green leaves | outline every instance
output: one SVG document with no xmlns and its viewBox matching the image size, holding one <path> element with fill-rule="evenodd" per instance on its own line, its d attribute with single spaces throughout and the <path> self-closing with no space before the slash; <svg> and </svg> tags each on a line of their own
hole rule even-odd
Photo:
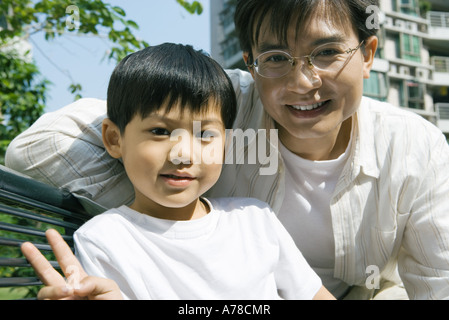
<svg viewBox="0 0 449 320">
<path fill-rule="evenodd" d="M 37 67 L 33 61 L 25 61 L 24 57 L 15 53 L 12 39 L 16 40 L 25 39 L 31 35 L 40 32 L 44 33 L 45 39 L 50 41 L 69 33 L 98 36 L 109 40 L 110 48 L 107 54 L 108 58 L 117 62 L 123 59 L 128 54 L 147 47 L 148 43 L 136 37 L 133 33 L 140 28 L 135 21 L 126 18 L 126 12 L 120 6 L 113 6 L 105 1 L 99 0 L 0 0 L 0 163 L 3 163 L 3 157 L 6 147 L 13 138 L 27 128 L 43 114 L 45 106 L 45 100 L 49 82 L 42 78 Z M 202 14 L 203 8 L 199 1 L 191 1 L 175 0 L 191 14 Z M 81 96 L 82 86 L 74 81 L 68 89 L 78 100 Z"/>
<path fill-rule="evenodd" d="M 49 82 L 41 77 L 37 67 L 33 61 L 25 61 L 24 57 L 15 52 L 15 46 L 11 44 L 20 39 L 25 39 L 30 35 L 40 32 L 44 33 L 45 39 L 50 40 L 60 37 L 70 32 L 82 35 L 90 35 L 101 36 L 108 39 L 111 43 L 109 58 L 118 61 L 130 53 L 148 46 L 146 42 L 139 40 L 133 35 L 133 31 L 138 29 L 137 23 L 131 20 L 127 20 L 125 11 L 121 7 L 111 5 L 99 0 L 41 0 L 37 1 L 25 0 L 0 0 L 0 11 L 2 18 L 2 24 L 0 30 L 0 163 L 3 163 L 4 152 L 12 139 L 31 125 L 43 114 L 45 107 L 45 100 Z M 68 89 L 74 96 L 75 100 L 80 98 L 82 87 L 77 83 L 72 83 Z"/>
<path fill-rule="evenodd" d="M 133 30 L 139 30 L 136 21 L 126 19 L 126 12 L 118 6 L 113 6 L 101 0 L 42 0 L 33 2 L 29 0 L 1 0 L 0 5 L 0 12 L 10 12 L 6 17 L 6 23 L 9 27 L 0 31 L 0 39 L 6 39 L 38 32 L 44 32 L 46 40 L 51 40 L 68 32 L 72 32 L 82 35 L 100 35 L 108 38 L 112 43 L 112 49 L 109 58 L 118 61 L 128 54 L 149 46 L 146 42 L 138 39 L 133 35 Z M 195 5 L 193 10 L 197 10 L 198 5 Z M 191 6 L 186 3 L 186 8 Z"/>
<path fill-rule="evenodd" d="M 113 10 L 120 15 L 124 17 L 125 15 L 126 17 L 126 15 L 125 11 L 121 8 L 117 6 L 115 6 L 111 8 L 113 9 Z"/>
<path fill-rule="evenodd" d="M 14 137 L 33 124 L 39 116 L 43 113 L 45 106 L 45 94 L 49 82 L 44 79 L 39 79 L 39 72 L 35 64 L 25 61 L 12 52 L 7 53 L 0 51 L 0 162 L 3 162 L 4 153 L 8 144 Z"/>
<path fill-rule="evenodd" d="M 68 88 L 71 93 L 75 95 L 75 100 L 78 100 L 82 98 L 81 94 L 79 93 L 82 91 L 82 87 L 81 84 L 77 84 L 73 83 Z"/>
<path fill-rule="evenodd" d="M 180 0 L 178 0 L 176 1 L 190 13 L 193 14 L 197 13 L 198 15 L 202 14 L 203 10 L 202 4 L 197 1 L 193 1 L 191 4 L 189 1 Z"/>
</svg>

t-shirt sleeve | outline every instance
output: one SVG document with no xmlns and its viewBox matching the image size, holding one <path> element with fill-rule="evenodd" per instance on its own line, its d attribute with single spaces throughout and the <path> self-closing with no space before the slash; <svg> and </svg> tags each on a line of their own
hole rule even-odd
<svg viewBox="0 0 449 320">
<path fill-rule="evenodd" d="M 272 211 L 269 215 L 274 229 L 279 239 L 279 260 L 275 272 L 275 278 L 280 297 L 284 299 L 295 300 L 308 300 L 313 298 L 322 286 L 322 282 L 320 278 L 310 266 L 305 259 L 288 232 Z"/>
<path fill-rule="evenodd" d="M 105 271 L 101 266 L 102 265 L 98 260 L 105 260 L 100 258 L 105 254 L 101 250 L 90 241 L 83 236 L 83 234 L 76 233 L 74 234 L 75 246 L 75 253 L 82 266 L 86 273 L 90 276 L 100 277 L 104 278 L 107 277 Z"/>
<path fill-rule="evenodd" d="M 92 239 L 84 234 L 77 231 L 74 235 L 75 247 L 75 254 L 84 270 L 89 276 L 112 279 L 117 283 L 125 300 L 134 299 L 136 298 L 125 294 L 130 292 L 128 284 L 125 277 L 114 267 L 114 262 L 105 250 L 98 246 L 98 242 Z"/>
</svg>

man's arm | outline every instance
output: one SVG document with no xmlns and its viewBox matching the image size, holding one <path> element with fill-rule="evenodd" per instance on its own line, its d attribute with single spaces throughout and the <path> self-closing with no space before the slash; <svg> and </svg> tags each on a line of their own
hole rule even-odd
<svg viewBox="0 0 449 320">
<path fill-rule="evenodd" d="M 101 128 L 103 120 L 106 116 L 106 101 L 94 99 L 82 99 L 57 111 L 45 114 L 28 129 L 11 142 L 7 150 L 5 162 L 8 167 L 50 185 L 67 189 L 73 193 L 79 198 L 93 201 L 106 208 L 110 208 L 129 203 L 133 200 L 133 189 L 127 177 L 121 162 L 109 156 L 103 146 Z"/>
<path fill-rule="evenodd" d="M 402 249 L 399 253 L 398 262 L 400 275 L 410 298 L 422 300 L 435 299 L 440 300 L 449 298 L 449 148 L 443 134 L 437 142 L 429 146 L 430 160 L 427 164 L 427 168 L 422 170 L 422 179 L 416 193 L 409 218 L 405 228 L 402 245 Z"/>
</svg>

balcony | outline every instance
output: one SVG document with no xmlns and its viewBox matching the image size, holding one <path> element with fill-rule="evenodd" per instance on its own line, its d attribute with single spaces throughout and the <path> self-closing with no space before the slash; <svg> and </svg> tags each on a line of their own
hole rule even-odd
<svg viewBox="0 0 449 320">
<path fill-rule="evenodd" d="M 449 103 L 436 103 L 435 106 L 437 113 L 437 124 L 440 129 L 445 133 L 449 133 Z"/>
<path fill-rule="evenodd" d="M 449 12 L 443 12 L 429 11 L 427 14 L 427 19 L 429 23 L 429 28 L 428 32 L 430 38 L 437 40 L 449 40 Z"/>
<path fill-rule="evenodd" d="M 436 85 L 447 86 L 449 83 L 449 57 L 436 56 L 432 56 L 430 60 L 431 64 L 432 65 L 434 69 L 433 76 L 433 84 Z"/>
</svg>

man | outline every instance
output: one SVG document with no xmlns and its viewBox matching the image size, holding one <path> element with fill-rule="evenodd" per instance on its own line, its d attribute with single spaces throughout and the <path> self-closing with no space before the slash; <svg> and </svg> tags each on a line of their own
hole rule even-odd
<svg viewBox="0 0 449 320">
<path fill-rule="evenodd" d="M 309 263 L 321 277 L 325 286 L 338 298 L 385 299 L 443 299 L 449 297 L 449 167 L 449 147 L 440 131 L 420 117 L 392 106 L 362 97 L 363 79 L 369 77 L 378 42 L 374 30 L 367 27 L 367 7 L 379 3 L 365 0 L 297 1 L 240 0 L 236 9 L 236 26 L 250 73 L 229 70 L 238 97 L 239 110 L 234 129 L 258 130 L 259 134 L 248 142 L 242 154 L 247 156 L 259 149 L 266 137 L 272 161 L 273 153 L 279 162 L 278 171 L 273 174 L 263 173 L 268 161 L 226 163 L 220 180 L 210 195 L 215 196 L 246 196 L 258 198 L 269 203 L 292 236 Z M 41 180 L 60 186 L 69 186 L 85 202 L 92 200 L 107 208 L 131 201 L 133 196 L 121 164 L 107 157 L 101 142 L 99 125 L 105 116 L 105 103 L 92 100 L 84 100 L 50 115 L 46 115 L 12 144 L 7 155 L 7 165 Z M 271 129 L 277 129 L 278 135 L 273 135 Z"/>
</svg>

